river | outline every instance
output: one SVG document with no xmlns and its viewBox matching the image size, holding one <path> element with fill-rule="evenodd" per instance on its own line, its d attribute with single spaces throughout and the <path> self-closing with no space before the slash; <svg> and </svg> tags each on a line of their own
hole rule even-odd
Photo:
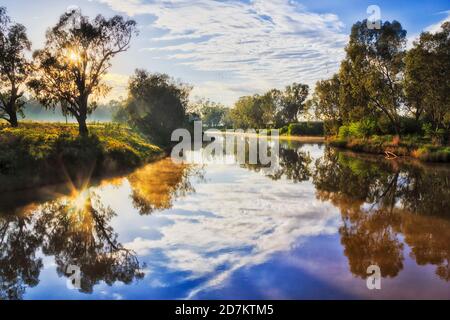
<svg viewBox="0 0 450 320">
<path fill-rule="evenodd" d="M 281 143 L 279 168 L 269 174 L 256 165 L 222 164 L 189 165 L 173 163 L 170 157 L 145 166 L 123 177 L 108 179 L 76 188 L 69 183 L 62 186 L 42 188 L 0 197 L 0 298 L 7 299 L 309 299 L 450 298 L 450 168 L 350 154 L 318 144 L 306 144 L 285 141 Z M 367 267 L 377 265 L 381 271 L 380 289 L 369 290 L 367 284 Z"/>
</svg>

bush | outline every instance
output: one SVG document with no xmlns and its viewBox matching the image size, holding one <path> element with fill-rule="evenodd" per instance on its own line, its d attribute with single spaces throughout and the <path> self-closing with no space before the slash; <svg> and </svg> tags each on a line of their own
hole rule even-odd
<svg viewBox="0 0 450 320">
<path fill-rule="evenodd" d="M 281 135 L 285 135 L 289 133 L 289 128 L 288 126 L 284 126 L 279 129 L 279 134 Z"/>
<path fill-rule="evenodd" d="M 427 123 L 424 123 L 422 127 L 423 132 L 425 133 L 425 137 L 429 139 L 431 139 L 434 144 L 441 144 L 444 140 L 446 133 L 444 129 L 433 129 L 431 124 Z"/>
<path fill-rule="evenodd" d="M 422 125 L 420 121 L 416 121 L 415 119 L 407 117 L 401 117 L 400 120 L 400 133 L 403 135 L 423 134 L 422 127 Z"/>
<path fill-rule="evenodd" d="M 348 135 L 352 137 L 359 138 L 367 138 L 376 133 L 375 132 L 376 125 L 374 121 L 370 119 L 366 119 L 356 122 L 352 122 L 348 127 Z"/>
<path fill-rule="evenodd" d="M 349 137 L 350 135 L 350 130 L 348 126 L 344 125 L 339 128 L 339 132 L 338 135 L 340 139 L 345 139 Z"/>
<path fill-rule="evenodd" d="M 291 135 L 318 136 L 323 136 L 324 132 L 324 126 L 323 122 L 300 122 L 298 123 L 293 123 L 289 124 L 288 129 L 288 134 Z"/>
<path fill-rule="evenodd" d="M 337 121 L 324 121 L 324 134 L 327 136 L 331 136 L 336 135 L 339 133 L 340 123 Z"/>
</svg>

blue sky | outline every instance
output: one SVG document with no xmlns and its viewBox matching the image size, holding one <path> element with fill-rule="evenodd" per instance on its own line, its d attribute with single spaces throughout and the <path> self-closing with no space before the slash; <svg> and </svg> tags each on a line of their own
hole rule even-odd
<svg viewBox="0 0 450 320">
<path fill-rule="evenodd" d="M 120 14 L 132 17 L 139 23 L 140 35 L 133 42 L 129 51 L 115 58 L 111 71 L 107 78 L 108 83 L 114 87 L 108 98 L 124 95 L 128 76 L 137 68 L 145 68 L 151 71 L 164 72 L 194 86 L 193 97 L 200 96 L 230 105 L 240 96 L 260 92 L 273 87 L 281 88 L 292 82 L 302 82 L 313 86 L 316 81 L 330 76 L 336 71 L 344 54 L 343 49 L 347 41 L 350 28 L 354 22 L 368 17 L 367 9 L 368 5 L 379 5 L 382 20 L 399 20 L 408 32 L 408 38 L 413 39 L 423 30 L 435 30 L 440 23 L 450 18 L 450 3 L 444 0 L 430 1 L 381 1 L 281 0 L 177 0 L 171 1 L 149 0 L 48 0 L 2 0 L 1 5 L 6 7 L 14 20 L 26 26 L 35 50 L 43 45 L 45 30 L 56 22 L 60 14 L 71 6 L 79 6 L 86 15 L 93 16 L 100 13 L 106 16 Z"/>
</svg>

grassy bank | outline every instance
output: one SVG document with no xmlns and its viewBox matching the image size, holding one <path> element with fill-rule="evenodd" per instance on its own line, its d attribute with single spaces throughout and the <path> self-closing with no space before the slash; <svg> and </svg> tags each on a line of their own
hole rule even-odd
<svg viewBox="0 0 450 320">
<path fill-rule="evenodd" d="M 13 128 L 0 124 L 0 182 L 0 191 L 8 191 L 67 181 L 84 183 L 88 178 L 105 175 L 111 175 L 129 170 L 163 155 L 163 151 L 158 147 L 149 143 L 129 128 L 114 124 L 101 124 L 89 125 L 90 135 L 83 138 L 78 136 L 78 127 L 74 124 L 48 123 L 40 123 L 24 122 L 17 128 Z"/>
<path fill-rule="evenodd" d="M 331 146 L 348 149 L 353 151 L 377 154 L 385 154 L 389 152 L 391 157 L 410 157 L 418 159 L 422 161 L 431 162 L 450 162 L 450 146 L 440 146 L 432 144 L 429 139 L 413 136 L 396 137 L 396 136 L 389 135 L 379 136 L 375 135 L 369 138 L 359 138 L 349 137 L 345 138 L 339 137 L 330 137 L 326 140 Z"/>
</svg>

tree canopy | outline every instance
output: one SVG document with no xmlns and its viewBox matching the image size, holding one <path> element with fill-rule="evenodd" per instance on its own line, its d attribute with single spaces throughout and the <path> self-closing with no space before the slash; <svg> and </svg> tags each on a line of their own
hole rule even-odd
<svg viewBox="0 0 450 320">
<path fill-rule="evenodd" d="M 450 124 L 450 39 L 450 23 L 444 23 L 436 33 L 423 32 L 410 50 L 405 50 L 406 32 L 398 21 L 383 22 L 380 29 L 367 29 L 366 20 L 353 25 L 349 43 L 346 48 L 346 57 L 342 62 L 338 73 L 331 78 L 317 82 L 313 97 L 309 103 L 314 109 L 317 117 L 328 123 L 332 130 L 328 130 L 328 134 L 337 134 L 340 125 L 363 124 L 369 133 L 386 134 L 391 133 L 402 134 L 411 132 L 440 137 L 436 141 L 448 140 Z"/>
<path fill-rule="evenodd" d="M 96 102 L 98 98 L 103 96 L 111 89 L 104 83 L 103 79 L 111 65 L 111 60 L 115 55 L 128 49 L 133 35 L 137 34 L 136 24 L 135 20 L 125 20 L 122 16 L 117 16 L 107 19 L 101 15 L 92 20 L 75 9 L 74 11 L 63 14 L 56 25 L 47 31 L 45 47 L 41 50 L 36 51 L 33 55 L 35 60 L 36 74 L 33 80 L 28 84 L 40 102 L 48 107 L 60 106 L 63 112 L 73 115 L 79 123 L 79 131 L 81 135 L 86 135 L 88 131 L 86 124 L 86 118 L 96 107 Z"/>
<path fill-rule="evenodd" d="M 12 23 L 10 18 L 6 14 L 6 9 L 0 6 L 0 118 L 6 120 L 14 127 L 18 126 L 17 113 L 22 113 L 24 103 L 21 99 L 24 93 L 24 85 L 30 73 L 30 64 L 25 55 L 26 51 L 31 50 L 31 43 L 28 38 L 26 33 L 26 29 L 22 24 Z"/>
<path fill-rule="evenodd" d="M 188 100 L 191 87 L 185 84 L 177 82 L 165 74 L 155 73 L 153 74 L 143 70 L 138 69 L 130 79 L 128 91 L 129 95 L 124 108 L 131 125 L 135 127 L 155 142 L 165 145 L 169 142 L 173 130 L 181 127 L 185 124 L 186 116 L 186 111 L 188 107 Z"/>
<path fill-rule="evenodd" d="M 231 110 L 230 115 L 235 128 L 255 128 L 278 127 L 282 126 L 291 122 L 296 122 L 300 114 L 306 112 L 306 105 L 305 101 L 308 95 L 309 89 L 307 85 L 299 83 L 294 83 L 285 87 L 284 91 L 277 89 L 272 89 L 261 95 L 257 94 L 250 96 L 240 97 Z"/>
</svg>

